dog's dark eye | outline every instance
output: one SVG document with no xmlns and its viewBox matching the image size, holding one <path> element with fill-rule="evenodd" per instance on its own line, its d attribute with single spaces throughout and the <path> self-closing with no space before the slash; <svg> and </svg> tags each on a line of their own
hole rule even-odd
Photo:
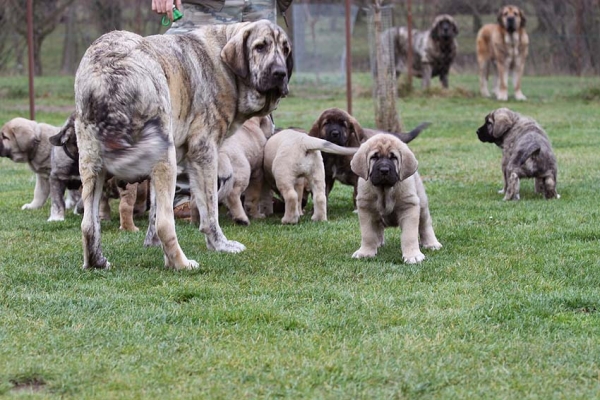
<svg viewBox="0 0 600 400">
<path fill-rule="evenodd" d="M 289 46 L 288 46 L 286 42 L 283 46 L 283 52 L 284 56 L 288 56 L 290 52 Z"/>
<path fill-rule="evenodd" d="M 392 152 L 389 156 L 389 159 L 392 160 L 397 160 L 397 156 L 393 153 Z"/>
<path fill-rule="evenodd" d="M 375 153 L 371 156 L 371 160 L 376 161 L 380 158 L 379 153 Z"/>
<path fill-rule="evenodd" d="M 266 43 L 260 43 L 262 44 L 258 44 L 255 46 L 255 50 L 260 53 L 264 52 L 267 48 L 267 47 Z"/>
</svg>

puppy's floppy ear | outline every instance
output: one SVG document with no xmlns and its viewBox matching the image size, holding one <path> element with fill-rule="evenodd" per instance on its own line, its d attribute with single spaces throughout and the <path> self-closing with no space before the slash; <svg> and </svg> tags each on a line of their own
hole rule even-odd
<svg viewBox="0 0 600 400">
<path fill-rule="evenodd" d="M 355 154 L 352 159 L 350 165 L 353 172 L 357 175 L 367 181 L 369 177 L 369 170 L 368 153 L 370 148 L 370 144 L 363 144 Z"/>
<path fill-rule="evenodd" d="M 520 8 L 519 7 L 520 19 L 520 28 L 525 28 L 526 24 L 526 20 L 527 20 L 525 15 L 522 9 Z"/>
<path fill-rule="evenodd" d="M 247 40 L 252 30 L 246 26 L 229 40 L 223 48 L 221 52 L 221 60 L 238 76 L 244 80 L 249 74 L 249 66 L 247 48 Z"/>
<path fill-rule="evenodd" d="M 349 114 L 346 113 L 348 121 L 350 125 L 351 135 L 353 131 L 355 136 L 358 141 L 358 143 L 352 145 L 352 147 L 358 146 L 363 142 L 368 139 L 365 134 L 363 129 L 358 120 Z"/>
<path fill-rule="evenodd" d="M 32 146 L 37 145 L 36 141 L 39 142 L 38 134 L 36 134 L 36 130 L 37 122 L 31 120 L 21 119 L 22 123 L 17 123 L 11 124 L 11 128 L 12 132 L 15 142 L 19 151 L 26 152 L 30 150 Z"/>
<path fill-rule="evenodd" d="M 292 75 L 294 63 L 292 50 L 290 50 L 288 55 L 286 59 L 286 66 L 288 77 L 287 76 L 288 81 L 288 83 Z"/>
<path fill-rule="evenodd" d="M 430 37 L 434 40 L 438 40 L 439 38 L 439 31 L 438 33 L 439 27 L 439 23 L 440 21 L 436 19 L 434 22 L 434 24 L 431 29 L 430 32 Z"/>
<path fill-rule="evenodd" d="M 309 136 L 323 139 L 324 138 L 321 132 L 322 124 L 325 118 L 325 112 L 323 112 L 316 120 L 308 133 Z"/>
<path fill-rule="evenodd" d="M 498 24 L 504 27 L 503 14 L 504 7 L 501 7 L 498 12 L 497 15 L 497 20 Z"/>
<path fill-rule="evenodd" d="M 456 22 L 453 17 L 450 21 L 453 28 L 453 32 L 456 37 L 459 33 L 459 30 L 457 22 Z"/>
<path fill-rule="evenodd" d="M 67 120 L 59 132 L 49 138 L 50 143 L 55 146 L 64 146 L 68 142 L 75 136 L 74 117 L 75 119 L 74 112 Z"/>
<path fill-rule="evenodd" d="M 413 175 L 417 171 L 418 167 L 418 162 L 413 152 L 404 143 L 400 142 L 401 144 L 397 148 L 400 152 L 401 156 L 400 165 L 400 172 L 399 170 L 400 181 L 402 181 Z"/>
<path fill-rule="evenodd" d="M 507 108 L 500 108 L 491 113 L 494 119 L 493 128 L 491 133 L 494 138 L 500 138 L 506 134 L 513 126 L 518 119 L 519 115 L 513 111 Z"/>
</svg>

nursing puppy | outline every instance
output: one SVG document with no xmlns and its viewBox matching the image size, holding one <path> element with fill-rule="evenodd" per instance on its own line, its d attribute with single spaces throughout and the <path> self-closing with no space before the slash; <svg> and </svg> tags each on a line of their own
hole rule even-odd
<svg viewBox="0 0 600 400">
<path fill-rule="evenodd" d="M 302 201 L 305 189 L 312 192 L 314 210 L 312 218 L 313 221 L 327 221 L 327 202 L 325 188 L 325 172 L 321 152 L 343 155 L 350 155 L 355 153 L 358 148 L 348 148 L 339 146 L 325 140 L 312 137 L 303 132 L 292 129 L 284 129 L 271 136 L 267 141 L 264 152 L 264 161 L 265 179 L 281 196 L 285 203 L 285 212 L 281 222 L 285 224 L 296 224 L 302 214 Z"/>
<path fill-rule="evenodd" d="M 454 18 L 447 14 L 437 15 L 429 30 L 421 31 L 413 29 L 411 33 L 411 43 L 408 42 L 408 27 L 394 27 L 384 32 L 382 40 L 384 46 L 393 46 L 396 72 L 398 77 L 408 69 L 408 48 L 412 47 L 413 58 L 412 69 L 414 76 L 422 79 L 422 89 L 430 88 L 432 78 L 438 76 L 443 87 L 449 88 L 448 75 L 457 53 L 457 42 L 456 37 L 459 32 L 458 26 Z"/>
<path fill-rule="evenodd" d="M 396 133 L 386 132 L 362 127 L 358 121 L 344 110 L 337 108 L 331 108 L 323 111 L 314 123 L 309 132 L 309 136 L 315 137 L 329 141 L 339 146 L 357 148 L 363 142 L 374 135 L 382 133 L 389 134 L 397 137 L 405 143 L 408 143 L 420 134 L 420 132 L 429 126 L 429 123 L 422 123 L 410 132 Z M 334 185 L 335 180 L 354 187 L 353 200 L 355 205 L 358 180 L 358 176 L 353 172 L 350 165 L 353 156 L 347 156 L 331 154 L 323 154 L 323 159 L 325 171 L 326 195 L 328 197 Z"/>
<path fill-rule="evenodd" d="M 263 169 L 264 148 L 268 138 L 273 134 L 274 127 L 269 116 L 264 117 L 254 117 L 245 122 L 234 134 L 225 140 L 219 150 L 218 176 L 219 182 L 218 198 L 220 202 L 225 203 L 234 222 L 241 225 L 249 225 L 249 219 L 244 208 L 246 208 L 250 217 L 255 219 L 266 218 L 260 209 L 261 196 L 264 192 L 263 187 L 264 176 Z M 245 199 L 242 204 L 242 195 Z"/>
<path fill-rule="evenodd" d="M 162 245 L 166 267 L 177 269 L 197 268 L 198 262 L 187 258 L 180 247 L 175 230 L 173 203 L 178 160 L 185 162 L 191 188 L 200 216 L 200 230 L 204 233 L 208 249 L 237 253 L 246 249 L 242 244 L 226 238 L 219 225 L 217 183 L 218 148 L 225 138 L 251 117 L 269 115 L 278 105 L 280 99 L 288 94 L 288 82 L 293 66 L 290 44 L 284 31 L 276 25 L 266 20 L 248 23 L 206 25 L 183 35 L 157 35 L 146 37 L 123 31 L 113 31 L 97 39 L 86 52 L 79 66 L 75 80 L 76 117 L 75 125 L 80 153 L 80 169 L 83 186 L 84 214 L 82 225 L 84 268 L 108 268 L 110 264 L 102 253 L 97 212 L 106 173 L 128 182 L 134 182 L 150 176 L 154 194 L 146 243 L 153 244 L 155 235 Z"/>
<path fill-rule="evenodd" d="M 357 203 L 361 234 L 361 247 L 351 256 L 355 258 L 374 257 L 377 253 L 378 248 L 384 244 L 384 228 L 389 227 L 401 227 L 401 248 L 404 262 L 412 264 L 421 262 L 425 257 L 419 246 L 419 239 L 423 248 L 436 250 L 442 247 L 435 235 L 428 206 L 428 201 L 422 181 L 417 171 L 418 163 L 412 151 L 400 140 L 390 135 L 378 134 L 364 142 L 354 156 L 351 163 L 352 170 L 359 176 Z"/>
<path fill-rule="evenodd" d="M 548 136 L 540 125 L 533 118 L 526 117 L 506 108 L 500 108 L 486 115 L 484 124 L 477 131 L 478 139 L 483 142 L 493 143 L 502 149 L 502 169 L 504 180 L 504 188 L 499 192 L 504 194 L 504 200 L 519 200 L 520 178 L 535 178 L 535 192 L 543 193 L 546 199 L 558 198 L 560 197 L 556 190 L 557 176 L 557 163 Z"/>
<path fill-rule="evenodd" d="M 2 139 L 0 143 L 0 156 L 9 158 L 18 163 L 28 163 L 29 167 L 36 175 L 36 182 L 32 202 L 23 205 L 21 209 L 37 209 L 43 206 L 50 194 L 51 188 L 50 181 L 52 166 L 52 159 L 61 160 L 69 157 L 60 149 L 54 149 L 50 141 L 50 137 L 56 134 L 61 128 L 19 117 L 12 119 L 3 125 L 1 131 Z M 68 190 L 66 208 L 72 208 L 80 198 L 78 187 L 73 187 Z M 52 207 L 49 221 L 55 218 Z M 65 204 L 64 198 L 60 199 Z"/>
<path fill-rule="evenodd" d="M 488 88 L 488 79 L 490 67 L 495 67 L 496 74 L 494 92 L 498 100 L 504 101 L 508 100 L 508 77 L 512 76 L 515 100 L 526 100 L 526 96 L 521 91 L 521 81 L 524 70 L 526 58 L 528 54 L 529 37 L 525 29 L 526 19 L 522 10 L 515 5 L 506 5 L 499 10 L 496 23 L 483 25 L 477 34 L 476 43 L 477 57 L 479 69 L 480 94 L 485 97 L 491 97 Z"/>
</svg>

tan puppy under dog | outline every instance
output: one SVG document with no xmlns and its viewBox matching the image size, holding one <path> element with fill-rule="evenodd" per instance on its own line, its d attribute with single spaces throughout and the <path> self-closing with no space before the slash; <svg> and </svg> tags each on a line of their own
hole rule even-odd
<svg viewBox="0 0 600 400">
<path fill-rule="evenodd" d="M 282 224 L 296 224 L 302 214 L 301 205 L 305 187 L 312 192 L 314 211 L 312 221 L 327 221 L 327 203 L 325 189 L 325 173 L 321 151 L 328 153 L 343 155 L 353 155 L 358 148 L 348 148 L 339 146 L 325 140 L 309 136 L 305 133 L 292 129 L 286 129 L 278 132 L 268 139 L 264 154 L 264 167 L 266 180 L 273 188 L 279 192 L 285 203 L 285 213 L 282 219 Z"/>
<path fill-rule="evenodd" d="M 494 65 L 497 75 L 495 81 L 494 93 L 498 100 L 504 101 L 508 100 L 508 83 L 509 75 L 512 75 L 515 96 L 515 100 L 526 100 L 526 96 L 521 92 L 521 81 L 528 52 L 529 38 L 525 29 L 526 21 L 525 15 L 519 7 L 512 5 L 508 5 L 501 8 L 498 13 L 497 23 L 484 25 L 478 32 L 476 40 L 477 57 L 479 68 L 480 94 L 485 97 L 490 97 L 487 83 L 490 67 Z"/>
<path fill-rule="evenodd" d="M 419 239 L 423 248 L 438 250 L 442 247 L 435 235 L 428 206 L 428 201 L 422 181 L 417 171 L 418 163 L 412 151 L 400 140 L 390 135 L 379 134 L 364 142 L 354 156 L 351 163 L 352 170 L 359 176 L 357 203 L 361 233 L 361 247 L 351 256 L 355 258 L 374 257 L 377 253 L 378 248 L 384 244 L 384 228 L 389 227 L 401 227 L 401 248 L 404 262 L 411 264 L 418 263 L 424 260 L 425 256 L 420 250 Z"/>
<path fill-rule="evenodd" d="M 561 198 L 556 190 L 557 174 L 557 162 L 547 135 L 541 126 L 531 118 L 523 116 L 507 108 L 499 108 L 486 115 L 484 124 L 477 131 L 478 139 L 483 142 L 493 143 L 502 149 L 502 169 L 504 180 L 504 188 L 499 192 L 504 194 L 504 200 L 520 200 L 520 178 L 535 178 L 535 192 L 543 193 L 546 199 Z"/>
<path fill-rule="evenodd" d="M 234 134 L 225 140 L 219 150 L 219 163 L 218 170 L 219 188 L 218 192 L 219 202 L 225 203 L 234 222 L 243 225 L 249 225 L 249 219 L 244 208 L 245 205 L 251 218 L 259 219 L 265 217 L 259 208 L 264 179 L 263 168 L 264 148 L 268 138 L 273 134 L 274 126 L 269 116 L 263 117 L 254 117 L 245 122 Z M 242 195 L 244 195 L 244 204 L 242 204 Z"/>
</svg>

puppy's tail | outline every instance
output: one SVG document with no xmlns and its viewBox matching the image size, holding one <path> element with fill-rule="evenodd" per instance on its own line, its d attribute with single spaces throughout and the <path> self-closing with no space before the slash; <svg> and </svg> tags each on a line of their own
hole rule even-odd
<svg viewBox="0 0 600 400">
<path fill-rule="evenodd" d="M 303 139 L 303 143 L 307 151 L 313 151 L 318 150 L 327 153 L 341 155 L 354 155 L 359 148 L 352 148 L 339 146 L 331 142 L 325 140 L 310 136 L 306 135 Z"/>
<path fill-rule="evenodd" d="M 410 131 L 409 132 L 395 133 L 390 132 L 390 133 L 398 138 L 403 142 L 408 144 L 410 142 L 414 139 L 424 130 L 432 123 L 429 122 L 424 122 L 420 124 L 417 127 Z"/>
<path fill-rule="evenodd" d="M 515 163 L 519 166 L 523 165 L 528 159 L 539 154 L 541 150 L 540 144 L 536 142 L 531 142 L 519 149 L 515 157 Z"/>
</svg>

